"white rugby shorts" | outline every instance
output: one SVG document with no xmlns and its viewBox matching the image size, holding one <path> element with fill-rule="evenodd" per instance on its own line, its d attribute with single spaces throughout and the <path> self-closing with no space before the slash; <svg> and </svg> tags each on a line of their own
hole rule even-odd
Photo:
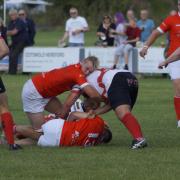
<svg viewBox="0 0 180 180">
<path fill-rule="evenodd" d="M 22 96 L 23 108 L 24 112 L 36 113 L 43 112 L 44 110 L 44 108 L 50 100 L 50 98 L 43 98 L 39 93 L 35 87 L 31 79 L 27 81 L 24 85 L 22 92 Z"/>
<path fill-rule="evenodd" d="M 42 134 L 39 139 L 37 144 L 40 146 L 46 147 L 51 146 L 49 147 L 55 146 L 59 146 L 62 132 L 63 127 L 64 123 L 64 120 L 60 118 L 58 119 L 54 119 L 49 121 L 42 125 L 43 136 Z"/>
<path fill-rule="evenodd" d="M 171 80 L 180 79 L 180 60 L 173 62 L 168 65 L 169 73 L 169 74 L 171 78 Z"/>
</svg>

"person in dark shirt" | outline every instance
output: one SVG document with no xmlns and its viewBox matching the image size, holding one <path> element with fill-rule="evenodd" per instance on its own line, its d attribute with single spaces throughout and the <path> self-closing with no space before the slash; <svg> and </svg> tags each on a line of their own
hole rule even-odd
<svg viewBox="0 0 180 180">
<path fill-rule="evenodd" d="M 114 31 L 116 28 L 116 26 L 113 22 L 112 24 L 112 20 L 110 16 L 104 16 L 103 19 L 103 21 L 100 25 L 97 30 L 97 33 L 96 33 L 102 43 L 103 46 L 113 46 L 114 44 L 114 37 L 111 33 L 112 28 Z"/>
<path fill-rule="evenodd" d="M 19 18 L 27 25 L 28 30 L 29 42 L 28 44 L 29 46 L 33 46 L 35 43 L 34 39 L 35 37 L 36 31 L 35 24 L 33 20 L 27 17 L 27 14 L 25 10 L 22 9 L 18 11 Z"/>
<path fill-rule="evenodd" d="M 9 24 L 8 23 L 7 34 L 9 36 L 11 36 L 11 41 L 12 41 L 10 46 L 9 63 L 9 74 L 15 74 L 17 73 L 18 57 L 22 52 L 24 48 L 25 47 L 27 46 L 29 42 L 28 33 L 28 29 L 26 24 L 18 17 L 18 11 L 13 9 L 9 11 L 9 15 L 11 20 Z"/>
</svg>

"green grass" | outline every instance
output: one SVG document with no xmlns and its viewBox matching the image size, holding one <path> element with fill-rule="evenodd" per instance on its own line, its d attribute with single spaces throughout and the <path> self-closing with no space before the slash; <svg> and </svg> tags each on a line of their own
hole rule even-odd
<svg viewBox="0 0 180 180">
<path fill-rule="evenodd" d="M 61 37 L 62 38 L 64 32 L 62 31 L 64 30 L 54 30 L 52 31 L 37 31 L 35 42 L 36 42 L 36 46 L 56 46 L 58 45 L 58 41 Z M 86 33 L 85 34 L 85 45 L 88 46 L 94 46 L 94 44 L 97 40 L 96 36 L 96 32 L 93 28 L 92 30 Z"/>
<path fill-rule="evenodd" d="M 8 151 L 6 147 L 1 147 L 0 152 L 0 179 L 44 179 L 83 180 L 89 179 L 98 180 L 112 180 L 176 180 L 180 178 L 180 173 L 179 169 L 180 163 L 180 129 L 176 128 L 175 114 L 173 108 L 173 93 L 170 80 L 158 78 L 139 78 L 140 89 L 138 99 L 133 111 L 142 126 L 144 134 L 148 141 L 149 147 L 145 149 L 134 151 L 128 148 L 132 139 L 127 131 L 112 112 L 104 115 L 104 119 L 107 120 L 113 132 L 113 139 L 110 144 L 91 148 L 81 148 L 77 147 L 69 148 L 42 148 L 33 146 L 29 147 L 24 147 L 22 151 L 12 152 Z M 29 77 L 20 75 L 15 76 L 3 75 L 2 77 L 6 85 L 8 94 L 10 107 L 17 123 L 27 124 L 28 123 L 27 119 L 22 111 L 21 96 L 21 91 L 23 84 Z M 63 95 L 62 99 L 64 99 L 66 95 Z"/>
<path fill-rule="evenodd" d="M 52 46 L 56 46 L 56 48 L 58 44 L 58 40 L 62 37 L 64 32 L 63 31 L 61 28 L 60 30 L 54 29 L 56 30 L 42 31 L 38 30 L 36 35 L 35 42 L 36 42 L 35 46 L 47 46 L 45 47 Z M 96 29 L 94 28 L 92 28 L 89 32 L 85 33 L 85 46 L 94 46 L 94 45 L 97 40 L 96 33 Z M 156 46 L 160 46 L 163 41 L 165 44 L 165 36 L 162 36 L 156 41 L 154 45 Z"/>
</svg>

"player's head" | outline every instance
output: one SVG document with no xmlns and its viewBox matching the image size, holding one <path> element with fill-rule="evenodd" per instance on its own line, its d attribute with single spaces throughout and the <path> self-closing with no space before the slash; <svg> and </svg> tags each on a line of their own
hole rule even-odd
<svg viewBox="0 0 180 180">
<path fill-rule="evenodd" d="M 99 64 L 99 61 L 97 57 L 93 56 L 90 56 L 86 58 L 82 61 L 81 62 L 81 68 L 83 72 L 86 76 L 93 72 L 94 70 L 98 68 Z"/>
<path fill-rule="evenodd" d="M 173 9 L 173 11 L 172 9 L 169 13 L 170 16 L 172 16 L 176 15 L 177 11 Z"/>
<path fill-rule="evenodd" d="M 71 7 L 69 11 L 69 13 L 72 18 L 76 18 L 78 16 L 78 12 L 77 8 L 73 7 Z"/>
<path fill-rule="evenodd" d="M 100 137 L 100 142 L 103 143 L 109 143 L 112 139 L 112 133 L 110 129 L 106 123 L 104 129 L 104 130 Z"/>
<path fill-rule="evenodd" d="M 84 100 L 83 104 L 83 108 L 85 112 L 87 112 L 91 110 L 96 110 L 100 105 L 100 99 L 96 97 L 92 97 L 94 98 L 88 98 Z"/>
<path fill-rule="evenodd" d="M 16 9 L 11 9 L 9 12 L 9 16 L 11 20 L 16 20 L 18 17 L 18 13 Z"/>
</svg>

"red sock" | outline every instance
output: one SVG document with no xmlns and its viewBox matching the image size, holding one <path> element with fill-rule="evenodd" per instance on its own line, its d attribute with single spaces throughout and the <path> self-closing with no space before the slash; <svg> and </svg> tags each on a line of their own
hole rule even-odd
<svg viewBox="0 0 180 180">
<path fill-rule="evenodd" d="M 135 117 L 130 113 L 126 113 L 128 114 L 125 114 L 121 121 L 131 134 L 132 135 L 134 139 L 138 139 L 143 138 L 143 137 L 140 125 L 139 124 Z"/>
<path fill-rule="evenodd" d="M 180 120 L 180 97 L 174 97 L 174 107 L 176 112 L 177 120 Z"/>
<path fill-rule="evenodd" d="M 14 144 L 14 138 L 13 127 L 14 125 L 13 118 L 10 112 L 5 112 L 7 113 L 3 113 L 1 116 L 1 119 L 2 125 L 5 135 L 5 136 L 7 140 L 8 144 Z"/>
</svg>

